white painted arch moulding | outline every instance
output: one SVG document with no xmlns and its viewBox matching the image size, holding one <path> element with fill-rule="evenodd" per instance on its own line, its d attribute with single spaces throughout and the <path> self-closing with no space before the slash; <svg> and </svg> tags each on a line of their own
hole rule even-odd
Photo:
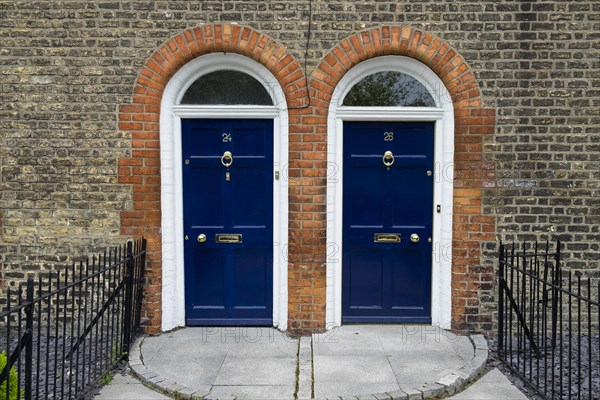
<svg viewBox="0 0 600 400">
<path fill-rule="evenodd" d="M 432 323 L 446 329 L 450 328 L 451 321 L 452 215 L 453 193 L 454 127 L 454 116 L 452 100 L 441 79 L 426 65 L 414 59 L 403 56 L 381 56 L 362 62 L 346 73 L 335 88 L 329 108 L 328 121 L 328 175 L 327 198 L 327 262 L 326 321 L 328 329 L 340 326 L 342 319 L 342 246 L 343 136 L 343 121 L 351 120 L 370 121 L 435 121 L 435 143 L 434 154 L 435 164 L 434 203 L 431 211 L 433 215 L 432 290 Z M 384 71 L 395 71 L 407 74 L 415 78 L 426 87 L 435 100 L 437 107 L 428 108 L 414 107 L 350 107 L 342 105 L 343 99 L 351 88 L 367 75 Z M 441 213 L 437 213 L 435 209 L 438 203 L 441 207 Z"/>
<path fill-rule="evenodd" d="M 164 91 L 161 103 L 160 123 L 162 242 L 162 311 L 161 330 L 166 331 L 185 325 L 185 316 L 183 238 L 183 200 L 182 191 L 181 118 L 272 118 L 274 122 L 274 171 L 284 170 L 288 162 L 288 111 L 284 93 L 276 78 L 267 68 L 249 58 L 240 55 L 227 53 L 213 53 L 196 58 L 185 65 L 170 79 Z M 253 77 L 264 86 L 273 99 L 274 106 L 208 106 L 180 105 L 182 97 L 191 84 L 201 76 L 222 69 L 234 70 L 243 72 Z M 274 180 L 273 253 L 273 325 L 282 330 L 286 329 L 288 309 L 288 268 L 286 252 L 288 240 L 288 179 Z"/>
</svg>

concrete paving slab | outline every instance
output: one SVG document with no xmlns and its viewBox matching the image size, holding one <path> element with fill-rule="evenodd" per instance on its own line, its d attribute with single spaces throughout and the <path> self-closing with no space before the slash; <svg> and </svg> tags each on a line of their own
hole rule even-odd
<svg viewBox="0 0 600 400">
<path fill-rule="evenodd" d="M 139 381 L 128 375 L 116 374 L 108 385 L 104 386 L 94 398 L 97 400 L 168 400 L 170 398 L 146 387 Z"/>
<path fill-rule="evenodd" d="M 273 386 L 266 385 L 262 386 L 214 386 L 208 396 L 214 398 L 226 398 L 234 394 L 237 400 L 245 399 L 254 400 L 274 400 L 293 399 L 294 397 L 295 386 L 283 386 L 277 385 Z"/>
<path fill-rule="evenodd" d="M 385 356 L 370 356 L 358 355 L 350 356 L 314 355 L 314 394 L 316 398 L 325 398 L 337 396 L 346 396 L 390 391 L 399 389 L 395 376 Z"/>
<path fill-rule="evenodd" d="M 173 358 L 172 357 L 164 358 L 160 356 L 154 358 L 151 363 L 146 364 L 147 368 L 156 374 L 163 377 L 167 377 L 171 380 L 182 385 L 192 387 L 199 384 L 203 385 L 207 384 L 212 385 L 221 370 L 226 357 L 226 355 L 213 357 L 203 357 L 191 358 L 187 357 Z"/>
<path fill-rule="evenodd" d="M 285 333 L 272 328 L 258 327 L 195 327 L 193 328 L 187 328 L 168 333 L 171 337 L 176 338 L 181 341 L 195 341 L 204 344 L 216 344 L 220 345 L 229 344 L 245 344 L 268 343 L 295 342 L 298 340 L 290 337 Z"/>
<path fill-rule="evenodd" d="M 190 352 L 207 356 L 227 355 L 232 352 L 241 355 L 255 356 L 286 357 L 293 355 L 297 352 L 298 339 L 289 337 L 284 333 L 272 329 L 252 327 L 246 328 L 241 327 L 221 328 L 205 328 L 201 327 L 179 330 L 168 334 L 169 338 L 161 342 L 162 346 L 160 350 L 162 358 L 180 358 Z"/>
<path fill-rule="evenodd" d="M 294 339 L 293 341 L 279 342 L 260 341 L 255 343 L 239 343 L 231 344 L 229 348 L 229 354 L 235 354 L 239 356 L 252 357 L 286 358 L 295 358 L 298 350 L 298 339 Z"/>
<path fill-rule="evenodd" d="M 462 392 L 450 397 L 450 399 L 457 400 L 496 400 L 500 399 L 507 400 L 527 400 L 527 397 L 504 376 L 501 371 L 496 368 L 490 371 L 477 381 Z"/>
<path fill-rule="evenodd" d="M 296 380 L 296 356 L 293 358 L 271 358 L 245 357 L 232 354 L 229 354 L 225 360 L 214 382 L 214 385 L 247 386 L 256 385 L 290 385 L 295 386 Z"/>
<path fill-rule="evenodd" d="M 315 399 L 333 399 L 346 398 L 355 399 L 357 395 L 367 396 L 373 393 L 390 392 L 398 389 L 398 386 L 388 382 L 355 383 L 347 382 L 315 382 Z"/>
<path fill-rule="evenodd" d="M 408 331 L 405 325 L 389 324 L 350 324 L 335 327 L 328 331 L 329 337 L 333 338 L 339 335 L 346 334 L 376 335 L 387 335 L 396 336 L 404 334 Z"/>
<path fill-rule="evenodd" d="M 328 337 L 324 335 L 313 335 L 313 350 L 316 355 L 333 355 L 346 356 L 351 355 L 370 356 L 385 356 L 383 347 L 377 335 L 354 334 L 349 334 L 341 335 L 338 337 Z"/>
<path fill-rule="evenodd" d="M 431 382 L 435 382 L 464 365 L 464 361 L 456 354 L 443 351 L 428 350 L 427 352 L 416 351 L 396 352 L 388 358 L 390 364 L 400 386 L 410 386 L 424 381 Z"/>
<path fill-rule="evenodd" d="M 284 399 L 292 397 L 298 383 L 298 398 L 309 399 L 312 394 L 316 398 L 369 398 L 386 397 L 385 393 L 397 393 L 399 398 L 421 397 L 421 392 L 430 397 L 453 393 L 478 375 L 487 356 L 487 349 L 481 337 L 477 337 L 477 350 L 468 338 L 456 336 L 433 326 L 381 325 L 347 325 L 324 334 L 298 340 L 271 328 L 187 328 L 136 341 L 139 351 L 132 352 L 131 368 L 147 383 L 169 391 L 173 395 L 175 390 L 188 396 L 196 393 L 209 394 L 207 398 L 271 398 Z M 312 379 L 314 375 L 314 394 Z"/>
<path fill-rule="evenodd" d="M 451 337 L 444 334 L 411 334 L 400 335 L 379 335 L 380 340 L 386 352 L 398 352 L 419 350 L 425 352 L 432 350 L 442 350 L 452 352 L 456 352 L 453 346 L 456 342 L 460 342 L 462 338 L 452 335 Z M 468 346 L 470 346 L 465 354 L 472 357 L 473 353 L 473 346 L 469 340 Z"/>
</svg>

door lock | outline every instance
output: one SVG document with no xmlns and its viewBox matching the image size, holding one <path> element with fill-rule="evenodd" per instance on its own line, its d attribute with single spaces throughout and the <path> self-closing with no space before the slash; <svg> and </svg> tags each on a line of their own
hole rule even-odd
<svg viewBox="0 0 600 400">
<path fill-rule="evenodd" d="M 204 243 L 206 240 L 206 235 L 202 233 L 198 235 L 197 240 L 200 243 Z"/>
<path fill-rule="evenodd" d="M 410 238 L 411 242 L 415 243 L 419 242 L 420 238 L 418 234 L 414 233 L 412 234 L 411 234 Z"/>
</svg>

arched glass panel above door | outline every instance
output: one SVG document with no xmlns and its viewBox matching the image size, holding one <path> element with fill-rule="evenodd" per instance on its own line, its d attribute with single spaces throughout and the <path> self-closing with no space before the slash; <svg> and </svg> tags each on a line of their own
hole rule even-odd
<svg viewBox="0 0 600 400">
<path fill-rule="evenodd" d="M 266 89 L 261 83 L 251 76 L 245 73 L 233 70 L 219 70 L 202 76 L 195 81 L 188 89 L 181 100 L 181 104 L 212 105 L 258 105 L 273 106 L 273 101 Z"/>
<path fill-rule="evenodd" d="M 387 106 L 404 107 L 436 107 L 435 101 L 425 86 L 415 78 L 407 74 L 394 71 L 385 71 L 368 75 L 352 87 L 343 100 L 343 106 L 368 106 L 383 107 Z"/>
</svg>

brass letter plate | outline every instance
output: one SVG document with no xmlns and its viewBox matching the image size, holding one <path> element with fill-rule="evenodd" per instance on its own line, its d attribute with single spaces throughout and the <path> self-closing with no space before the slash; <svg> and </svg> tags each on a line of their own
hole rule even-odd
<svg viewBox="0 0 600 400">
<path fill-rule="evenodd" d="M 242 234 L 216 234 L 215 237 L 215 242 L 218 243 L 242 243 Z"/>
<path fill-rule="evenodd" d="M 377 243 L 397 243 L 401 242 L 401 235 L 399 234 L 383 233 L 377 233 L 375 234 L 374 235 L 374 242 Z"/>
</svg>

